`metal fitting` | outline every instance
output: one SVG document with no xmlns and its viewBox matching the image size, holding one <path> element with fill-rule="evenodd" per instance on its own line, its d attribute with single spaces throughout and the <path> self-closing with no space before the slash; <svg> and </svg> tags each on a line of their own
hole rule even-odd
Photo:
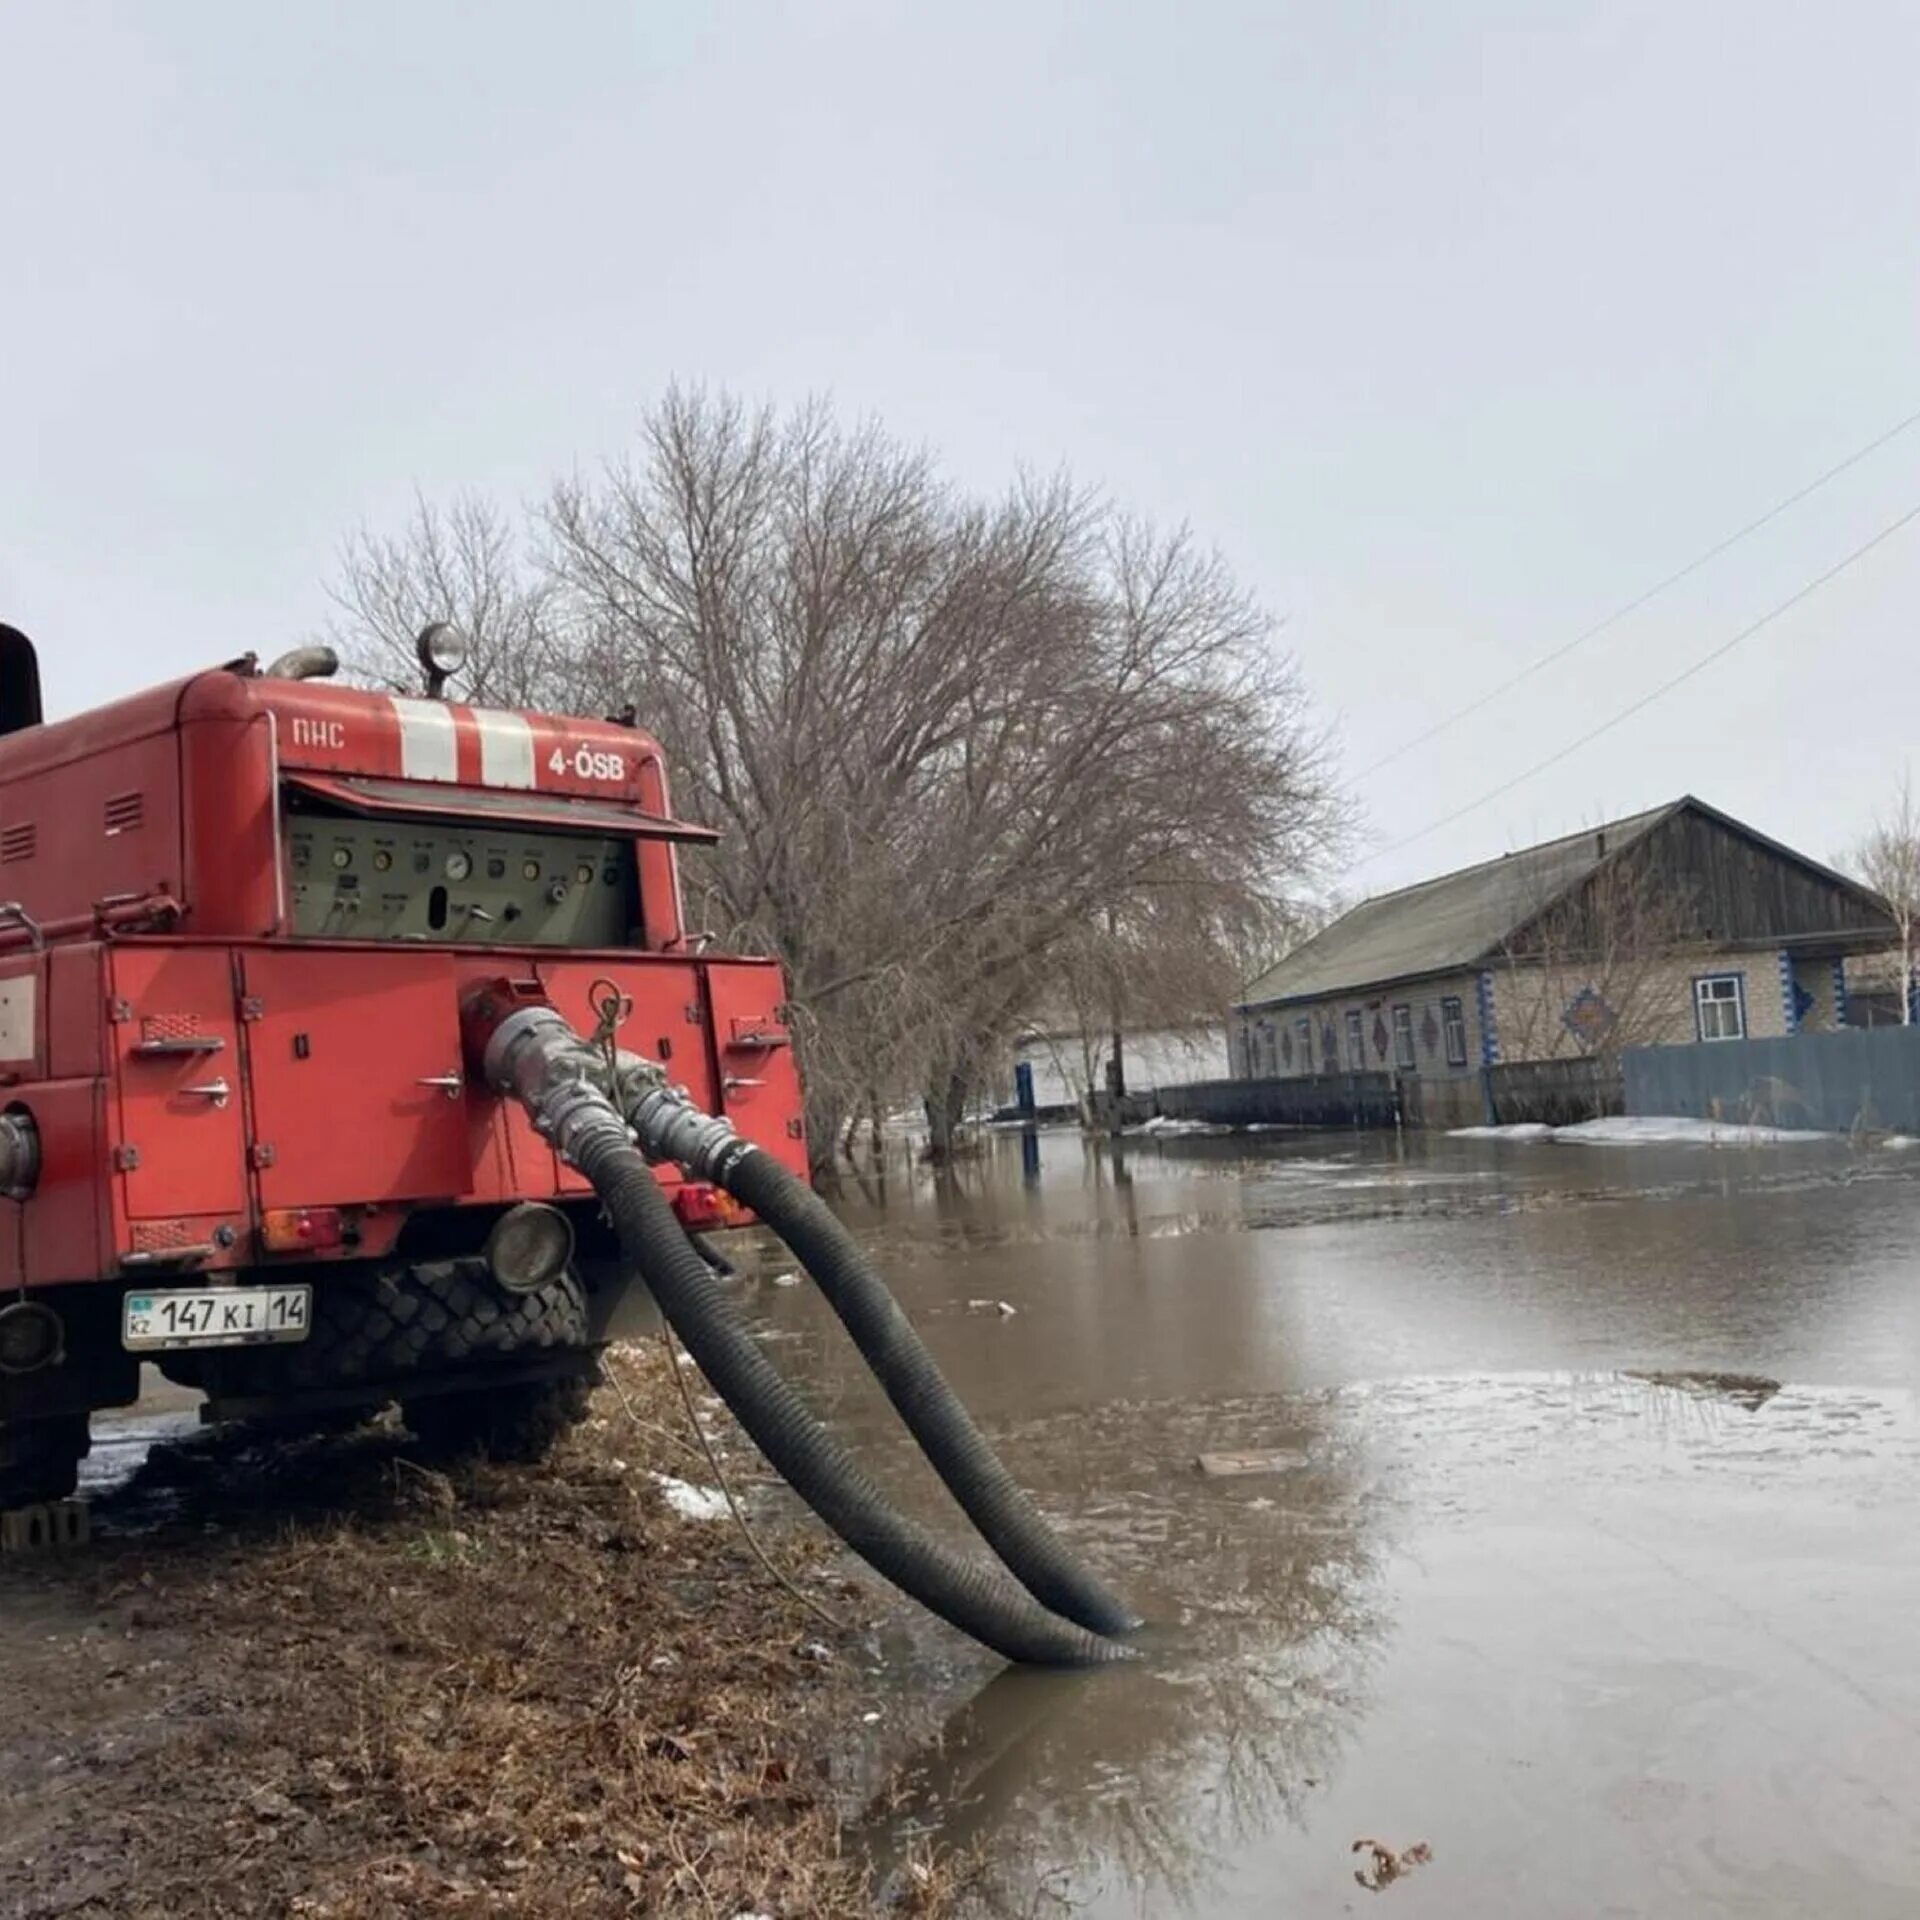
<svg viewBox="0 0 1920 1920">
<path fill-rule="evenodd" d="M 625 1111 L 640 1149 L 651 1161 L 674 1160 L 696 1177 L 724 1185 L 724 1174 L 751 1146 L 737 1135 L 728 1121 L 697 1108 L 683 1090 L 660 1083 L 644 1091 Z"/>
<path fill-rule="evenodd" d="M 726 1121 L 696 1107 L 684 1089 L 668 1084 L 661 1064 L 623 1049 L 610 1062 L 604 1050 L 581 1038 L 549 1003 L 524 1004 L 505 1016 L 485 1039 L 481 1068 L 488 1085 L 518 1097 L 528 1109 L 537 1130 L 574 1165 L 588 1140 L 598 1137 L 634 1142 L 650 1161 L 674 1161 L 695 1177 L 723 1184 L 725 1173 L 751 1148 Z"/>
<path fill-rule="evenodd" d="M 565 1079 L 530 1098 L 528 1103 L 535 1115 L 535 1123 L 564 1160 L 578 1167 L 589 1143 L 598 1140 L 623 1147 L 629 1144 L 629 1128 L 605 1092 L 581 1079 Z"/>
</svg>

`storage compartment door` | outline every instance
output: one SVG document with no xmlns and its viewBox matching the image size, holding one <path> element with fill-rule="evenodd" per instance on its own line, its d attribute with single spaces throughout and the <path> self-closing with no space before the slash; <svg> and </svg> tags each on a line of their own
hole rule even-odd
<svg viewBox="0 0 1920 1920">
<path fill-rule="evenodd" d="M 462 1065 L 456 979 L 446 956 L 430 953 L 255 949 L 244 957 L 246 991 L 254 1004 L 248 1030 L 255 1164 L 263 1208 L 463 1197 L 473 1189 L 474 1151 Z"/>
<path fill-rule="evenodd" d="M 736 1130 L 799 1175 L 807 1172 L 802 1096 L 789 1033 L 783 1016 L 784 980 L 781 970 L 771 963 L 702 962 L 709 998 L 714 1049 L 719 1070 L 718 1111 L 731 1121 Z"/>
<path fill-rule="evenodd" d="M 125 947 L 111 953 L 112 1035 L 120 1111 L 118 1155 L 126 1214 L 132 1220 L 245 1213 L 247 1202 L 242 1090 L 230 953 L 224 948 Z"/>
</svg>

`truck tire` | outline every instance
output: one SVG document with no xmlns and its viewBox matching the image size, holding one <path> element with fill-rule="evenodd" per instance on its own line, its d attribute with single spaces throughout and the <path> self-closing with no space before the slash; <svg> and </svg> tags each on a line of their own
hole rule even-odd
<svg viewBox="0 0 1920 1920">
<path fill-rule="evenodd" d="M 310 1335 L 297 1344 L 248 1350 L 220 1390 L 253 1394 L 398 1382 L 419 1374 L 457 1370 L 532 1352 L 585 1348 L 589 1343 L 587 1307 L 580 1283 L 570 1272 L 527 1294 L 510 1294 L 456 1263 L 427 1263 L 397 1272 L 371 1271 L 333 1277 L 314 1286 Z"/>
<path fill-rule="evenodd" d="M 478 1454 L 495 1461 L 535 1464 L 545 1458 L 562 1435 L 587 1417 L 592 1384 L 584 1378 L 573 1377 L 554 1380 L 519 1382 L 483 1391 L 437 1394 L 401 1402 L 403 1418 L 429 1456 L 448 1460 Z"/>
<path fill-rule="evenodd" d="M 0 1510 L 66 1499 L 76 1491 L 79 1464 L 90 1451 L 89 1423 L 85 1415 L 70 1415 L 0 1426 Z"/>
</svg>

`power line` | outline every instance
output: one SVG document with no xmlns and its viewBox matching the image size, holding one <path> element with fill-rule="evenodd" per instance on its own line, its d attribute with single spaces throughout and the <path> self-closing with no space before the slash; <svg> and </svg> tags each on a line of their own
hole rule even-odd
<svg viewBox="0 0 1920 1920">
<path fill-rule="evenodd" d="M 1830 567 L 1684 669 L 1566 745 L 1472 801 L 1359 862 L 1362 866 L 1412 845 L 1508 793 L 1609 732 L 1699 674 L 1842 574 L 1920 516 L 1920 504 L 1914 505 Z"/>
<path fill-rule="evenodd" d="M 1920 422 L 1920 411 L 1915 411 L 1856 450 L 1756 518 L 1502 682 L 1393 749 L 1352 776 L 1356 783 L 1420 748 L 1588 642 L 1595 639 L 1760 530 Z"/>
</svg>

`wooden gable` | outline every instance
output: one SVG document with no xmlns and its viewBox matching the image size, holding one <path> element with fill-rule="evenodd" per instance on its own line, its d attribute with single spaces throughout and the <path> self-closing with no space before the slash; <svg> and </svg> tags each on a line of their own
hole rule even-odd
<svg viewBox="0 0 1920 1920">
<path fill-rule="evenodd" d="M 1552 949 L 1591 952 L 1629 942 L 1644 947 L 1706 945 L 1755 948 L 1817 944 L 1853 951 L 1871 950 L 1898 940 L 1888 908 L 1871 891 L 1689 797 L 1667 811 L 1637 836 L 1614 849 L 1569 893 L 1517 931 L 1507 950 L 1517 956 Z"/>
</svg>

